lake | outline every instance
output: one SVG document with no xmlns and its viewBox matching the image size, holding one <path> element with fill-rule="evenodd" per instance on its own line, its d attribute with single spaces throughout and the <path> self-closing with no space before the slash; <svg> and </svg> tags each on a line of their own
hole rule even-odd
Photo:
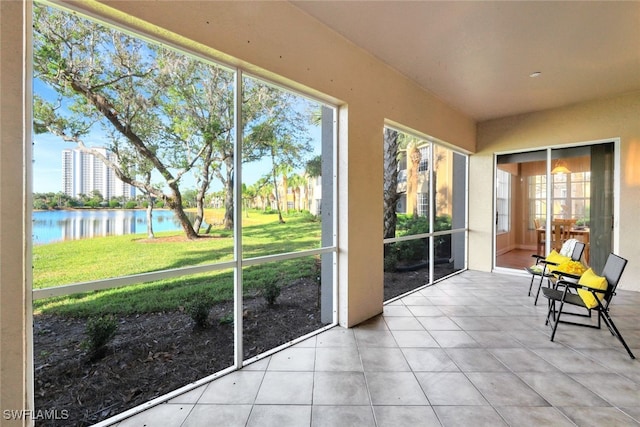
<svg viewBox="0 0 640 427">
<path fill-rule="evenodd" d="M 146 235 L 147 230 L 146 219 L 146 210 L 141 210 L 78 209 L 80 210 L 65 210 L 37 211 L 33 212 L 33 245 L 45 244 L 60 241 L 111 235 L 135 234 L 142 233 Z M 153 209 L 153 232 L 182 230 L 172 211 L 163 209 Z"/>
</svg>

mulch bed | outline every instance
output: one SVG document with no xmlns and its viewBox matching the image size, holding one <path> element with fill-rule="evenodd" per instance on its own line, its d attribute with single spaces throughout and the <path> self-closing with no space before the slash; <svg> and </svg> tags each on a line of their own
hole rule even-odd
<svg viewBox="0 0 640 427">
<path fill-rule="evenodd" d="M 86 319 L 71 318 L 46 314 L 34 316 L 34 336 L 35 398 L 36 410 L 55 410 L 66 419 L 37 421 L 39 426 L 84 426 L 96 423 L 233 365 L 233 323 L 218 322 L 233 312 L 233 302 L 216 304 L 209 313 L 210 326 L 204 329 L 197 328 L 191 316 L 184 310 L 117 317 L 118 330 L 104 357 L 93 361 L 84 347 Z M 250 358 L 322 327 L 318 305 L 318 290 L 315 281 L 300 281 L 283 288 L 275 305 L 269 307 L 261 297 L 245 298 L 243 321 L 245 359 Z"/>
</svg>

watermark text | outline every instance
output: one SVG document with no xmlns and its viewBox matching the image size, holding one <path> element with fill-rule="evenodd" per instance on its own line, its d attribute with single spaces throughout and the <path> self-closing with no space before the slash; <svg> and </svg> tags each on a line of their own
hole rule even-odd
<svg viewBox="0 0 640 427">
<path fill-rule="evenodd" d="M 2 418 L 5 420 L 24 420 L 28 419 L 36 421 L 49 420 L 67 420 L 69 417 L 69 411 L 65 409 L 61 410 L 54 409 L 40 410 L 16 410 L 8 409 L 2 411 Z"/>
</svg>

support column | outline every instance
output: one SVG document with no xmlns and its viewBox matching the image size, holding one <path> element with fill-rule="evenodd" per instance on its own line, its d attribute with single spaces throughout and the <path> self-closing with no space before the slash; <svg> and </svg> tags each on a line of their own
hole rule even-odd
<svg viewBox="0 0 640 427">
<path fill-rule="evenodd" d="M 4 426 L 32 425 L 33 399 L 32 327 L 31 318 L 31 227 L 28 218 L 31 189 L 30 181 L 26 179 L 25 168 L 31 168 L 31 144 L 27 140 L 31 126 L 30 101 L 25 103 L 25 94 L 31 94 L 30 39 L 25 40 L 26 29 L 30 27 L 31 1 L 0 1 L 0 220 L 0 424 Z"/>
</svg>

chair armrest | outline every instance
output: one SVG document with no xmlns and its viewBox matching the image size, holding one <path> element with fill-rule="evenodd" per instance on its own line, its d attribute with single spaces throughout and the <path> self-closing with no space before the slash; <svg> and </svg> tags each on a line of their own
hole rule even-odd
<svg viewBox="0 0 640 427">
<path fill-rule="evenodd" d="M 579 280 L 581 276 L 570 273 L 560 271 L 556 270 L 552 270 L 549 272 L 553 274 L 557 274 L 561 277 L 565 277 L 567 278 Z"/>
<path fill-rule="evenodd" d="M 564 286 L 569 288 L 580 289 L 586 290 L 591 292 L 606 293 L 610 292 L 609 289 L 604 289 L 596 288 L 585 285 L 567 281 L 560 279 L 555 283 L 559 286 Z"/>
<path fill-rule="evenodd" d="M 536 258 L 538 261 L 545 258 L 545 256 L 534 254 L 532 254 L 531 257 Z"/>
</svg>

